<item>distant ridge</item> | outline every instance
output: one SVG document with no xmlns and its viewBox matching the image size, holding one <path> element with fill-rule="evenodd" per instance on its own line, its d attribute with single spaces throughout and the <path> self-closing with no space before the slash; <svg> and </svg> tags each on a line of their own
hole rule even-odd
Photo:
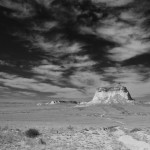
<svg viewBox="0 0 150 150">
<path fill-rule="evenodd" d="M 85 102 L 86 103 L 91 100 L 92 97 L 82 98 L 70 98 L 56 97 L 50 97 L 48 102 L 38 103 L 37 102 L 37 106 L 45 105 L 58 104 L 80 104 L 81 102 Z"/>
<path fill-rule="evenodd" d="M 62 98 L 50 97 L 50 101 L 46 103 L 38 103 L 37 105 L 61 104 L 77 104 L 79 107 L 92 105 L 95 104 L 116 104 L 120 103 L 121 104 L 132 103 L 132 105 L 135 101 L 131 96 L 131 95 L 125 86 L 120 85 L 122 84 L 117 84 L 117 85 L 109 87 L 99 87 L 96 91 L 94 96 L 92 100 L 90 99 L 92 98 Z"/>
</svg>

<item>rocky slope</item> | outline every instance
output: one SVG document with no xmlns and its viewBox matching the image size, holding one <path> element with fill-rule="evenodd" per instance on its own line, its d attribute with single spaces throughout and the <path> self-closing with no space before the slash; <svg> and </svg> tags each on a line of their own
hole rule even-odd
<svg viewBox="0 0 150 150">
<path fill-rule="evenodd" d="M 129 92 L 126 87 L 119 85 L 118 86 L 110 87 L 102 87 L 98 88 L 92 100 L 92 101 L 89 102 L 89 104 L 96 103 L 108 104 L 113 103 L 130 103 L 134 102 L 134 101 L 131 96 Z"/>
</svg>

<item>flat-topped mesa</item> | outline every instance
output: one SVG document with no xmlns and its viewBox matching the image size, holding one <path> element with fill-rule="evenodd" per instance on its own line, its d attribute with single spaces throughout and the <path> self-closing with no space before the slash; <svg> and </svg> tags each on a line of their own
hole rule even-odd
<svg viewBox="0 0 150 150">
<path fill-rule="evenodd" d="M 93 101 L 88 102 L 91 103 L 100 103 L 104 104 L 119 103 L 133 103 L 134 101 L 131 96 L 129 92 L 126 87 L 119 85 L 120 86 L 110 87 L 102 87 L 98 88 L 92 100 Z"/>
</svg>

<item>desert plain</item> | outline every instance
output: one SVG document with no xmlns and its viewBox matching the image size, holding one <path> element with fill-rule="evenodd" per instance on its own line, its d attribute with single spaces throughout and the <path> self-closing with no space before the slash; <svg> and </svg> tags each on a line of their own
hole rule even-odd
<svg viewBox="0 0 150 150">
<path fill-rule="evenodd" d="M 98 104 L 86 107 L 81 107 L 74 104 L 60 104 L 50 105 L 48 101 L 41 101 L 15 100 L 9 101 L 5 100 L 1 100 L 0 105 L 0 150 L 150 150 L 150 106 L 149 101 L 144 101 L 143 103 L 129 104 L 112 104 L 108 105 Z M 40 133 L 34 137 L 27 136 L 26 133 L 30 129 L 35 129 Z"/>
</svg>

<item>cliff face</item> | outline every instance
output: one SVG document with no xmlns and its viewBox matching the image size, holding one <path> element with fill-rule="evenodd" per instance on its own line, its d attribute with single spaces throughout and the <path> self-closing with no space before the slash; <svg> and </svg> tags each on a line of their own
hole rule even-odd
<svg viewBox="0 0 150 150">
<path fill-rule="evenodd" d="M 91 103 L 101 103 L 105 104 L 116 103 L 132 103 L 134 101 L 131 96 L 129 92 L 126 87 L 122 86 L 119 86 L 115 87 L 102 87 L 98 88 L 92 100 L 93 101 L 88 102 Z"/>
</svg>

